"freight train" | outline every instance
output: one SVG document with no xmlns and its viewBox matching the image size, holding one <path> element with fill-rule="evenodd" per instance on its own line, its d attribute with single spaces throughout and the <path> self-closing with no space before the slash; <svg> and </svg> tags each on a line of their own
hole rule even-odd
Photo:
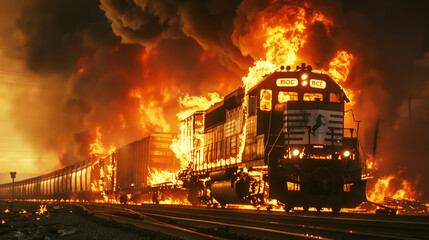
<svg viewBox="0 0 429 240">
<path fill-rule="evenodd" d="M 148 192 L 152 192 L 156 203 L 159 191 L 176 188 L 186 191 L 188 201 L 196 205 L 201 204 L 225 207 L 228 204 L 251 204 L 257 206 L 269 206 L 274 202 L 288 211 L 295 207 L 302 207 L 305 211 L 312 207 L 319 209 L 330 208 L 336 213 L 342 208 L 355 207 L 366 200 L 366 180 L 362 174 L 366 165 L 360 160 L 358 134 L 353 128 L 348 129 L 344 127 L 345 103 L 349 101 L 343 89 L 327 74 L 313 72 L 310 66 L 302 65 L 293 70 L 288 66 L 266 76 L 258 83 L 249 89 L 239 88 L 208 109 L 197 111 L 183 120 L 179 137 L 181 152 L 178 156 L 180 160 L 187 162 L 187 166 L 178 172 L 177 177 L 180 181 L 170 185 L 148 186 L 147 181 L 149 160 L 153 153 L 143 138 L 142 144 L 131 144 L 119 150 L 100 161 L 90 161 L 71 166 L 50 174 L 16 183 L 16 198 L 29 197 L 94 199 L 94 194 L 105 194 L 115 197 L 125 194 L 129 194 L 136 199 Z M 178 170 L 178 160 L 166 144 L 162 144 L 162 157 L 158 158 L 162 168 L 172 171 Z M 11 184 L 0 185 L 0 198 L 10 198 Z M 101 168 L 103 176 L 97 175 Z"/>
</svg>

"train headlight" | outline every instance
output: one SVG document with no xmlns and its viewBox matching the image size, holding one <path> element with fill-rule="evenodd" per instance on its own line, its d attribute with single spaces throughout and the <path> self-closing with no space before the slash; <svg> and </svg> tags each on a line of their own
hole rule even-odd
<svg viewBox="0 0 429 240">
<path fill-rule="evenodd" d="M 294 149 L 292 152 L 292 155 L 296 157 L 300 154 L 300 151 L 298 149 Z"/>
<path fill-rule="evenodd" d="M 348 157 L 351 155 L 350 151 L 346 150 L 345 152 L 344 150 L 343 156 L 347 158 Z"/>
<path fill-rule="evenodd" d="M 305 73 L 301 75 L 301 79 L 303 80 L 307 80 L 308 79 L 308 75 Z"/>
<path fill-rule="evenodd" d="M 302 86 L 304 86 L 305 87 L 308 83 L 309 82 L 305 80 L 303 81 L 302 82 Z"/>
</svg>

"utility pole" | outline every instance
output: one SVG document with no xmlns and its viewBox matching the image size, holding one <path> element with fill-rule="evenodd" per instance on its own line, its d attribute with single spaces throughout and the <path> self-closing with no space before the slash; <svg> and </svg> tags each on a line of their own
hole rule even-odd
<svg viewBox="0 0 429 240">
<path fill-rule="evenodd" d="M 14 180 L 16 176 L 16 172 L 11 171 L 10 173 L 12 180 L 12 186 L 11 201 L 11 205 L 10 209 L 11 208 L 10 210 L 11 214 L 13 210 L 13 206 L 14 192 Z"/>
</svg>

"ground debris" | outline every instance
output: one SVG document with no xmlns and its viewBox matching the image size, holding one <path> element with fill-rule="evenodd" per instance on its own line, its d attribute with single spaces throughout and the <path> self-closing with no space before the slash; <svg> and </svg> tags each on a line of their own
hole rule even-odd
<svg viewBox="0 0 429 240">
<path fill-rule="evenodd" d="M 412 215 L 429 215 L 429 210 L 428 205 L 418 201 L 414 201 L 405 199 L 396 199 L 388 197 L 384 197 L 384 204 L 390 207 L 392 207 L 398 210 L 401 214 Z"/>
<path fill-rule="evenodd" d="M 144 240 L 161 239 L 168 239 L 164 236 L 155 232 L 145 232 L 138 229 L 132 229 L 124 227 L 119 224 L 109 224 L 94 220 L 78 213 L 74 207 L 68 204 L 54 203 L 46 203 L 24 202 L 14 203 L 13 211 L 10 211 L 10 203 L 4 203 L 0 202 L 0 221 L 5 221 L 0 226 L 0 240 L 46 240 L 69 239 L 91 239 L 95 240 L 102 239 L 131 239 L 140 239 Z"/>
</svg>

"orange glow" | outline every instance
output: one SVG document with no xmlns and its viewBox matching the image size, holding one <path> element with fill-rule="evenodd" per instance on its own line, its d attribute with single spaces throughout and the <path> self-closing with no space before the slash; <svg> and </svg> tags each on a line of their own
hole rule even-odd
<svg viewBox="0 0 429 240">
<path fill-rule="evenodd" d="M 142 89 L 131 89 L 128 94 L 129 98 L 134 98 L 139 101 L 139 105 L 140 121 L 139 121 L 141 129 L 146 129 L 151 126 L 156 127 L 157 131 L 164 132 L 170 132 L 170 126 L 165 117 L 164 112 L 162 106 L 163 101 L 167 99 L 162 99 L 161 101 L 153 99 L 149 96 L 143 96 Z M 167 94 L 163 94 L 165 98 L 168 98 Z"/>
</svg>

